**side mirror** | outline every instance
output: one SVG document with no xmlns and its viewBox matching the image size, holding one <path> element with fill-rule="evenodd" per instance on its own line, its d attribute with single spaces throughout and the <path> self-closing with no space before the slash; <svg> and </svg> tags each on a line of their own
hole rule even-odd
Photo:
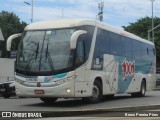
<svg viewBox="0 0 160 120">
<path fill-rule="evenodd" d="M 7 42 L 6 47 L 8 52 L 12 51 L 11 50 L 11 46 L 12 40 L 16 38 L 21 36 L 23 34 L 21 33 L 17 33 L 19 34 L 14 34 L 10 36 L 7 40 Z"/>
<path fill-rule="evenodd" d="M 70 43 L 70 47 L 71 49 L 75 49 L 76 47 L 78 37 L 82 34 L 86 34 L 88 32 L 83 30 L 79 30 L 75 32 L 74 32 L 71 37 Z"/>
<path fill-rule="evenodd" d="M 14 34 L 10 36 L 7 40 L 6 48 L 7 48 L 6 54 L 7 58 L 10 58 L 11 52 L 11 46 L 12 40 L 16 38 L 21 36 L 23 34 L 19 33 L 18 34 Z"/>
</svg>

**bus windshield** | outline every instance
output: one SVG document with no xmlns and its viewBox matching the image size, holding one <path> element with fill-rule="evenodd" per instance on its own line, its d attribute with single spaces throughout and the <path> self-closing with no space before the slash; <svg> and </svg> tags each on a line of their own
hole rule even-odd
<svg viewBox="0 0 160 120">
<path fill-rule="evenodd" d="M 75 29 L 61 29 L 57 30 L 51 30 L 31 31 L 27 31 L 23 33 L 23 37 L 18 50 L 17 57 L 16 68 L 20 69 L 27 72 L 28 71 L 42 71 L 40 72 L 47 71 L 53 71 L 60 70 L 62 69 L 71 67 L 73 64 L 73 54 L 70 48 L 70 39 L 72 35 L 75 31 Z"/>
</svg>

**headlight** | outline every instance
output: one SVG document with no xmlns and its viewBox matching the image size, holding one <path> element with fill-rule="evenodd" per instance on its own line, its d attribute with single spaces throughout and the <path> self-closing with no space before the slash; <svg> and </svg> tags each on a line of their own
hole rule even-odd
<svg viewBox="0 0 160 120">
<path fill-rule="evenodd" d="M 70 93 L 71 91 L 70 87 L 69 89 L 68 87 L 66 90 L 67 93 Z"/>
</svg>

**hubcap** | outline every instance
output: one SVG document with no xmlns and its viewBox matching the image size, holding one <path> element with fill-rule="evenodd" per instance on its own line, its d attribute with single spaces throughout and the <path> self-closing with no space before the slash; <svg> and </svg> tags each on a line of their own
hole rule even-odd
<svg viewBox="0 0 160 120">
<path fill-rule="evenodd" d="M 97 86 L 93 86 L 92 95 L 93 98 L 98 98 L 99 92 L 99 90 Z"/>
</svg>

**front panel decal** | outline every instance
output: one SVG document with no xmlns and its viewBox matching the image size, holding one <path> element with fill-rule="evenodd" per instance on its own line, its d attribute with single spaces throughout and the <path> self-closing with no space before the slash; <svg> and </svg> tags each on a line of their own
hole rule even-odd
<svg viewBox="0 0 160 120">
<path fill-rule="evenodd" d="M 130 85 L 133 78 L 134 78 L 136 64 L 135 66 L 135 60 L 129 58 L 129 59 L 124 58 L 120 57 L 116 57 L 116 60 L 119 61 L 119 66 L 118 70 L 119 68 L 118 72 L 119 70 L 118 77 L 118 93 L 122 93 L 126 92 L 126 91 Z"/>
<path fill-rule="evenodd" d="M 133 79 L 134 75 L 135 69 L 134 70 L 135 66 L 135 63 L 133 62 L 128 61 L 125 59 L 122 64 L 123 76 L 124 80 L 127 76 L 131 76 Z"/>
<path fill-rule="evenodd" d="M 47 83 L 52 81 L 54 79 L 60 79 L 64 78 L 67 74 L 68 73 L 61 73 L 63 74 L 59 74 L 51 76 L 39 76 L 38 78 L 38 82 L 43 82 Z"/>
</svg>

